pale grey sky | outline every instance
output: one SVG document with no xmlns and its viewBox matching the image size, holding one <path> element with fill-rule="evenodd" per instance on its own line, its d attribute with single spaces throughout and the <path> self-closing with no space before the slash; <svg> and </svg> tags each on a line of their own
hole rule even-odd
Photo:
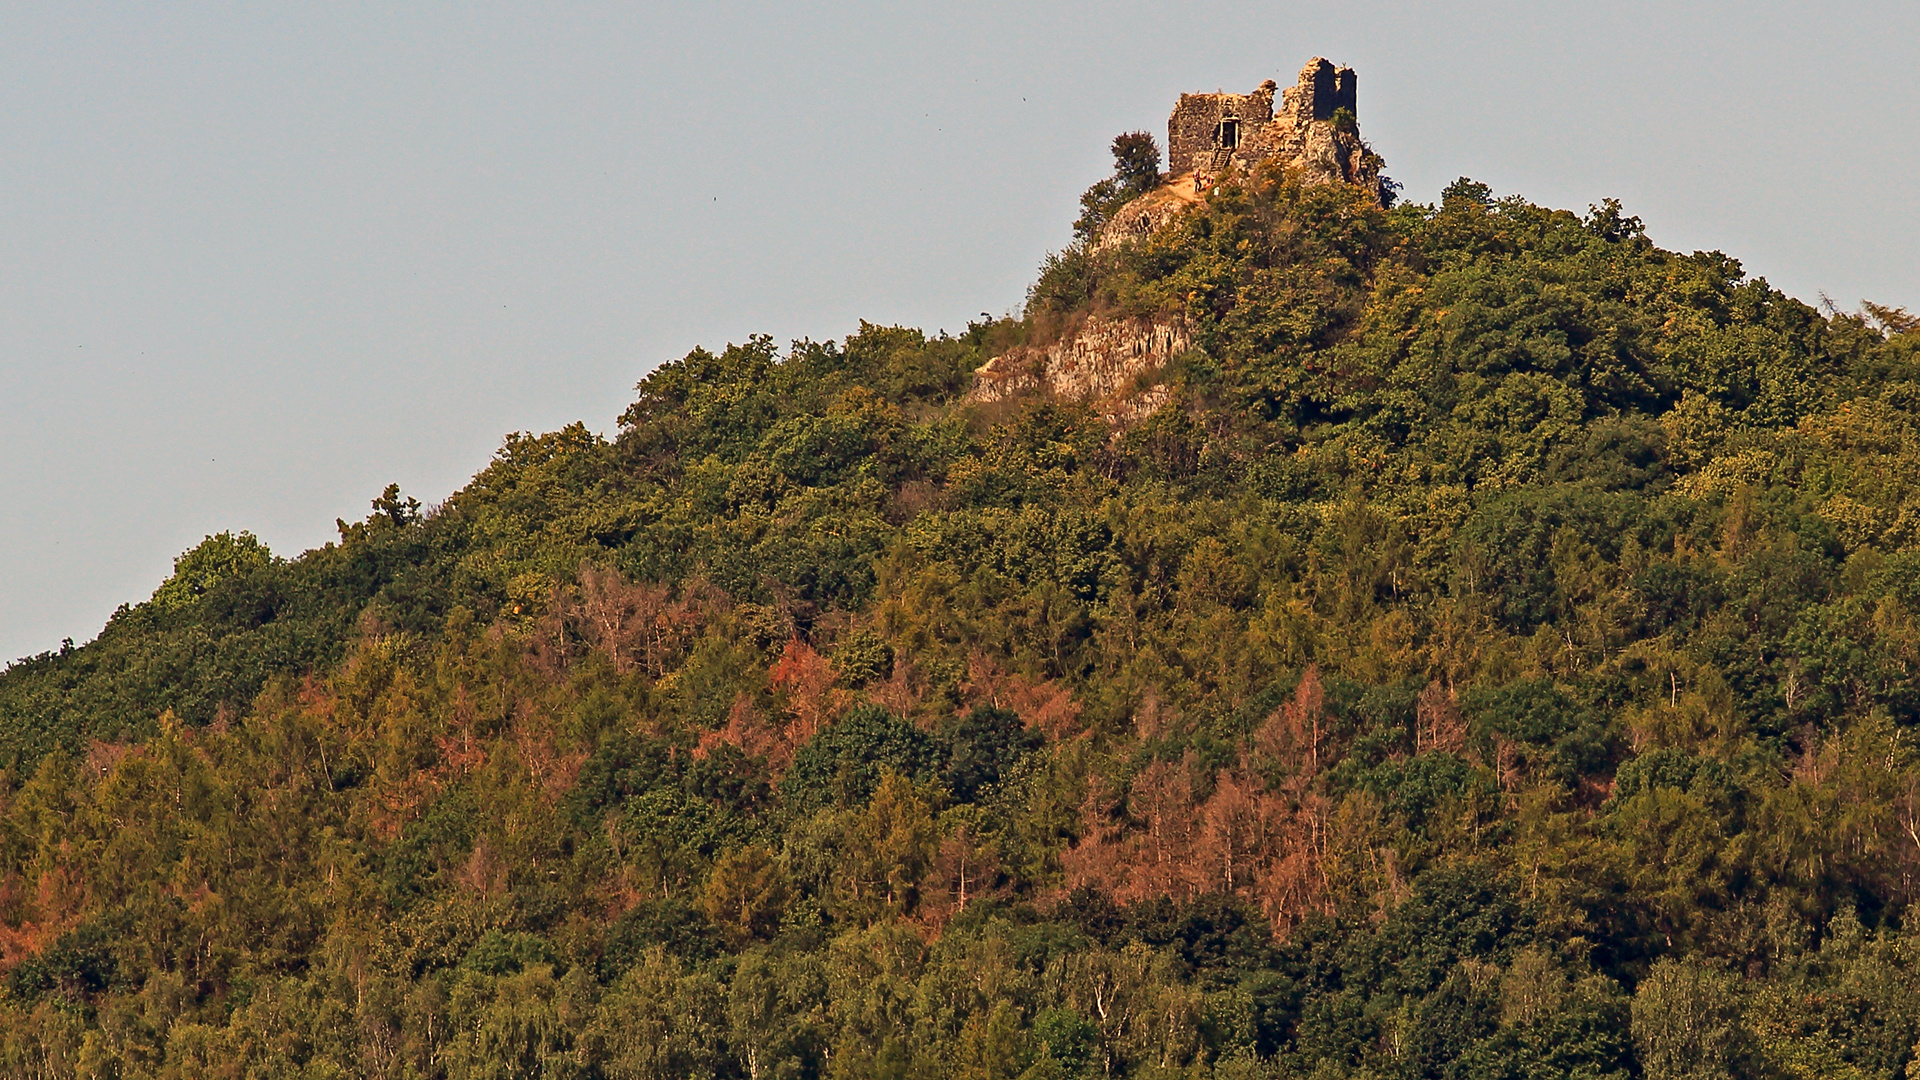
<svg viewBox="0 0 1920 1080">
<path fill-rule="evenodd" d="M 1456 175 L 1573 210 L 1618 196 L 1664 247 L 1722 249 L 1793 295 L 1920 306 L 1920 92 L 1912 76 L 1920 5 L 1902 3 L 1037 3 L 863 4 L 107 3 L 0 3 L 0 659 L 93 638 L 115 604 L 147 597 L 180 551 L 218 529 L 249 529 L 287 556 L 326 541 L 390 480 L 430 502 L 464 484 L 511 430 L 550 430 L 576 419 L 610 432 L 636 381 L 656 363 L 747 336 L 837 338 L 866 320 L 956 329 L 978 313 L 1015 310 L 1042 254 L 1065 243 L 1078 192 L 1108 170 L 1107 141 L 1128 128 L 1159 133 L 1178 92 L 1284 83 L 1316 53 L 1359 70 L 1361 128 L 1414 200 L 1429 201 Z"/>
</svg>

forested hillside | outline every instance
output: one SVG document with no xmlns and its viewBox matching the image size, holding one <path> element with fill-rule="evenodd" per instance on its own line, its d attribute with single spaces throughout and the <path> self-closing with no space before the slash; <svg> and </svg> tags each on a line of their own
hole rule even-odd
<svg viewBox="0 0 1920 1080">
<path fill-rule="evenodd" d="M 609 441 L 582 427 L 511 438 L 469 486 L 429 509 L 391 488 L 326 548 L 279 559 L 245 534 L 212 536 L 90 643 L 17 662 L 0 677 L 0 1074 L 23 1077 L 1023 1077 L 1906 1077 L 1920 1036 L 1920 762 L 1920 333 L 1903 310 L 1822 311 L 1780 294 L 1724 254 L 1663 251 L 1614 203 L 1576 216 L 1458 181 L 1437 206 L 1380 207 L 1369 192 L 1271 177 L 1226 186 L 1168 231 L 1097 254 L 1084 241 L 1047 261 L 1023 314 L 940 337 L 866 324 L 846 341 L 701 349 L 648 375 Z M 1198 346 L 1162 373 L 1170 403 L 1125 428 L 1067 401 L 965 404 L 973 370 L 1007 347 L 1056 337 L 1093 314 L 1186 319 Z"/>
</svg>

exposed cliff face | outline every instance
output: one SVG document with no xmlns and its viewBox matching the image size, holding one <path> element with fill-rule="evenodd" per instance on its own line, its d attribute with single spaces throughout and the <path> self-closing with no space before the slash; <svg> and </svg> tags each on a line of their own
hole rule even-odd
<svg viewBox="0 0 1920 1080">
<path fill-rule="evenodd" d="M 1095 237 L 1094 250 L 1104 250 L 1124 241 L 1153 234 L 1203 199 L 1205 194 L 1187 177 L 1174 182 L 1169 182 L 1126 203 Z"/>
<path fill-rule="evenodd" d="M 1162 368 L 1170 359 L 1191 347 L 1190 333 L 1183 322 L 1161 320 L 1093 318 L 1069 337 L 1048 346 L 1021 346 L 995 357 L 977 371 L 969 402 L 991 403 L 1029 394 L 1044 394 L 1068 401 L 1089 402 L 1115 422 L 1128 422 L 1149 415 L 1167 400 L 1167 389 L 1157 386 L 1140 387 L 1144 377 Z"/>
</svg>

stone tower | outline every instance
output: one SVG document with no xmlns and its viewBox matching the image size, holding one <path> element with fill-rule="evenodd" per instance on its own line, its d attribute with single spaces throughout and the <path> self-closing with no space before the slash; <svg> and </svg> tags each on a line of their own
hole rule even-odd
<svg viewBox="0 0 1920 1080">
<path fill-rule="evenodd" d="M 1377 183 L 1377 163 L 1370 168 L 1357 132 L 1357 87 L 1355 71 L 1316 57 L 1302 69 L 1294 86 L 1276 94 L 1277 86 L 1270 79 L 1249 94 L 1182 94 L 1168 120 L 1168 168 L 1175 177 L 1200 173 L 1217 177 L 1236 170 L 1244 172 L 1268 158 L 1305 168 L 1308 182 Z M 1350 126 L 1331 126 L 1342 108 L 1356 123 Z"/>
</svg>

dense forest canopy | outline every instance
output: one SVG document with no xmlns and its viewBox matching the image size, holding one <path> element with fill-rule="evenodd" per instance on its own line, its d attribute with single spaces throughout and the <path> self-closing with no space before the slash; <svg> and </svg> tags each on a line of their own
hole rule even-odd
<svg viewBox="0 0 1920 1080">
<path fill-rule="evenodd" d="M 1458 181 L 1431 207 L 1270 175 L 1226 184 L 1169 230 L 1107 251 L 1080 242 L 1048 260 L 1022 314 L 944 336 L 866 324 L 844 341 L 701 348 L 647 376 L 610 440 L 581 427 L 510 438 L 472 484 L 430 509 L 390 488 L 336 542 L 289 560 L 226 532 L 185 553 L 149 601 L 119 610 L 94 642 L 16 662 L 0 683 L 0 1070 L 10 1076 L 450 1077 L 1905 1077 L 1920 1039 L 1920 770 L 1920 333 L 1903 310 L 1818 311 L 1751 278 L 1727 255 L 1662 251 L 1616 203 L 1574 215 Z M 1066 400 L 967 405 L 973 369 L 1015 344 L 1051 340 L 1094 314 L 1186 319 L 1197 346 L 1161 373 L 1169 404 L 1126 427 Z"/>
</svg>

